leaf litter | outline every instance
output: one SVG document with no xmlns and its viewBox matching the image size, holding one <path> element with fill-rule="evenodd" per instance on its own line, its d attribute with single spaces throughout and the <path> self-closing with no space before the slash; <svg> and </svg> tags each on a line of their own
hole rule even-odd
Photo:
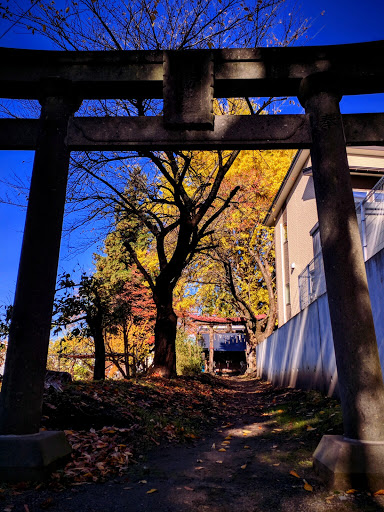
<svg viewBox="0 0 384 512">
<path fill-rule="evenodd" d="M 72 459 L 64 469 L 55 473 L 47 487 L 57 490 L 83 485 L 108 481 L 117 476 L 124 476 L 129 468 L 142 458 L 146 450 L 164 443 L 193 443 L 197 447 L 204 432 L 215 430 L 222 431 L 224 440 L 241 440 L 241 448 L 248 450 L 252 448 L 243 442 L 253 440 L 257 435 L 263 441 L 270 439 L 280 444 L 265 443 L 265 447 L 276 467 L 280 465 L 280 460 L 274 461 L 272 457 L 282 457 L 285 440 L 296 437 L 296 444 L 307 445 L 308 438 L 314 441 L 321 435 L 321 428 L 308 429 L 308 421 L 306 417 L 307 393 L 295 390 L 276 391 L 267 383 L 253 384 L 262 388 L 263 396 L 259 406 L 245 407 L 243 402 L 232 401 L 231 407 L 223 408 L 223 398 L 236 394 L 218 378 L 206 383 L 199 379 L 178 379 L 169 381 L 154 378 L 125 382 L 107 381 L 103 383 L 80 382 L 69 385 L 61 394 L 51 389 L 46 394 L 45 401 L 54 407 L 44 405 L 42 428 L 64 430 L 73 448 Z M 249 415 L 257 416 L 258 423 L 244 423 L 238 434 L 227 432 L 244 413 L 245 409 Z M 330 414 L 322 402 L 321 408 L 327 412 L 321 415 L 324 425 L 333 426 L 329 419 L 336 414 Z M 204 460 L 206 467 L 198 465 L 203 459 L 196 459 L 196 470 L 209 470 L 209 462 Z M 288 431 L 301 416 L 304 420 L 293 433 Z M 313 491 L 312 485 L 305 481 L 297 488 Z M 293 419 L 285 420 L 289 410 L 286 404 L 290 399 Z M 282 458 L 282 470 L 289 474 L 289 468 Z M 217 438 L 212 449 L 225 445 Z M 237 467 L 242 470 L 247 468 L 245 461 Z M 300 407 L 296 404 L 299 397 L 304 401 Z M 256 428 L 260 429 L 261 424 L 263 432 L 255 433 Z M 143 487 L 143 493 L 149 492 Z M 219 464 L 224 462 L 212 460 Z M 248 439 L 242 438 L 245 433 Z"/>
<path fill-rule="evenodd" d="M 213 380 L 211 386 L 196 379 L 178 379 L 174 381 L 156 378 L 149 378 L 138 381 L 130 381 L 78 382 L 67 385 L 60 393 L 52 388 L 46 391 L 43 409 L 42 429 L 63 429 L 72 448 L 71 460 L 63 469 L 53 473 L 49 485 L 59 490 L 68 486 L 104 482 L 111 478 L 124 475 L 132 464 L 136 464 L 142 453 L 154 446 L 159 446 L 162 442 L 181 443 L 198 442 L 202 430 L 210 424 L 214 424 L 222 414 L 220 401 L 226 391 Z"/>
</svg>

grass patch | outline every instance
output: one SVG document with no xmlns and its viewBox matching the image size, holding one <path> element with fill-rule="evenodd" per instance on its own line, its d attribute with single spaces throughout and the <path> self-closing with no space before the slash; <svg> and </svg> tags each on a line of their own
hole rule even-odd
<svg viewBox="0 0 384 512">
<path fill-rule="evenodd" d="M 292 393 L 287 401 L 279 401 L 278 405 L 266 410 L 262 415 L 265 419 L 264 424 L 270 428 L 266 435 L 271 437 L 280 436 L 296 438 L 300 438 L 304 441 L 327 434 L 342 434 L 342 418 L 340 405 L 337 400 L 324 396 L 317 392 L 312 391 L 307 393 L 301 392 Z"/>
</svg>

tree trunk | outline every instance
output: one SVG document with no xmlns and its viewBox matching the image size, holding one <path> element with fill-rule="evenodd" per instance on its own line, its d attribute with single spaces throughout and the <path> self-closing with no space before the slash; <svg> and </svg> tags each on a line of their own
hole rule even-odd
<svg viewBox="0 0 384 512">
<path fill-rule="evenodd" d="M 95 358 L 94 375 L 93 380 L 105 380 L 105 350 L 103 332 L 99 332 L 94 336 L 95 350 Z"/>
<path fill-rule="evenodd" d="M 252 345 L 249 343 L 247 343 L 246 357 L 247 361 L 247 367 L 246 374 L 251 374 L 256 373 L 257 369 L 256 347 L 256 346 Z"/>
<path fill-rule="evenodd" d="M 128 339 L 127 326 L 125 321 L 123 321 L 123 333 L 124 353 L 124 362 L 126 370 L 125 373 L 127 378 L 129 378 L 131 374 L 130 370 L 129 357 L 129 346 Z"/>
<path fill-rule="evenodd" d="M 246 325 L 248 337 L 248 340 L 246 346 L 246 353 L 247 367 L 246 374 L 254 374 L 257 370 L 257 365 L 256 348 L 259 342 L 261 331 L 260 323 L 256 321 L 249 320 Z"/>
<path fill-rule="evenodd" d="M 133 351 L 132 356 L 132 369 L 131 373 L 132 377 L 136 377 L 137 371 L 137 360 L 135 355 Z"/>
<path fill-rule="evenodd" d="M 95 348 L 95 358 L 94 373 L 93 380 L 105 380 L 105 347 L 104 340 L 103 331 L 100 320 L 96 317 L 88 321 L 94 342 Z"/>
<path fill-rule="evenodd" d="M 155 328 L 155 356 L 151 373 L 155 375 L 167 378 L 176 376 L 176 346 L 175 342 L 176 338 L 177 321 L 177 317 L 173 309 L 172 300 L 172 292 L 168 293 L 157 294 L 156 300 L 157 312 Z"/>
</svg>

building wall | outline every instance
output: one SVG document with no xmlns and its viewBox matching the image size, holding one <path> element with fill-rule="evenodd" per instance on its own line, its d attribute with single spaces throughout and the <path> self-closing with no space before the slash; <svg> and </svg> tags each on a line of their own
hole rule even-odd
<svg viewBox="0 0 384 512">
<path fill-rule="evenodd" d="M 278 319 L 278 325 L 281 325 L 286 322 L 285 301 L 284 287 L 285 285 L 285 271 L 283 267 L 283 252 L 282 247 L 284 235 L 283 234 L 283 212 L 280 212 L 275 228 L 275 253 L 276 275 L 276 289 L 278 290 L 277 297 Z"/>
<path fill-rule="evenodd" d="M 278 296 L 278 326 L 282 325 L 300 311 L 298 281 L 298 276 L 313 257 L 313 249 L 310 231 L 317 222 L 317 217 L 315 197 L 313 185 L 313 178 L 300 173 L 287 199 L 286 206 L 280 213 L 277 219 L 275 228 L 276 260 L 276 272 Z M 286 284 L 289 284 L 290 292 L 290 305 L 286 304 L 287 295 Z M 284 237 L 284 223 L 286 222 L 287 242 L 281 242 Z"/>
<path fill-rule="evenodd" d="M 324 294 L 314 302 L 278 329 L 257 347 L 257 370 L 258 376 L 269 381 L 278 386 L 286 386 L 304 389 L 315 389 L 330 395 L 338 395 L 337 373 L 330 319 L 327 294 Z M 384 249 L 366 262 L 366 268 L 377 340 L 382 369 L 384 370 Z"/>
<path fill-rule="evenodd" d="M 300 311 L 300 306 L 298 280 L 299 275 L 314 257 L 312 238 L 309 233 L 318 221 L 315 196 L 312 176 L 304 176 L 301 169 L 295 179 L 293 184 L 287 183 L 286 187 L 291 189 L 282 207 L 276 217 L 275 230 L 276 277 L 278 312 L 278 325 L 281 326 Z M 373 168 L 372 174 L 375 174 L 374 169 L 384 168 L 383 148 L 348 148 L 348 159 L 350 167 Z M 290 303 L 287 304 L 286 284 L 289 284 L 290 292 Z M 287 236 L 287 243 L 281 243 L 284 236 L 284 224 L 286 224 Z M 303 165 L 303 169 L 311 166 L 310 156 Z M 371 184 L 365 187 L 362 184 L 361 188 L 371 188 Z M 381 176 L 376 174 L 377 181 Z"/>
<path fill-rule="evenodd" d="M 312 177 L 300 174 L 290 194 L 287 204 L 287 221 L 289 256 L 289 275 L 291 302 L 291 314 L 289 318 L 297 314 L 300 310 L 298 280 L 299 275 L 314 257 L 312 239 L 310 235 L 311 230 L 317 222 L 317 214 L 315 196 Z"/>
</svg>

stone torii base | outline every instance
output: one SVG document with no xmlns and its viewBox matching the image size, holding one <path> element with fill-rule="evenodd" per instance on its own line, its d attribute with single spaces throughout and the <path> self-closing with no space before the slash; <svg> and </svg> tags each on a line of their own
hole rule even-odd
<svg viewBox="0 0 384 512">
<path fill-rule="evenodd" d="M 0 481 L 7 482 L 34 481 L 46 480 L 53 471 L 70 459 L 71 448 L 63 431 L 45 431 L 34 434 L 20 435 L 0 435 Z"/>
<path fill-rule="evenodd" d="M 375 491 L 384 488 L 384 441 L 366 441 L 346 438 L 340 435 L 325 435 L 322 438 L 313 455 L 313 468 L 323 481 L 328 488 L 344 491 L 352 488 L 359 489 L 367 489 Z"/>
</svg>

